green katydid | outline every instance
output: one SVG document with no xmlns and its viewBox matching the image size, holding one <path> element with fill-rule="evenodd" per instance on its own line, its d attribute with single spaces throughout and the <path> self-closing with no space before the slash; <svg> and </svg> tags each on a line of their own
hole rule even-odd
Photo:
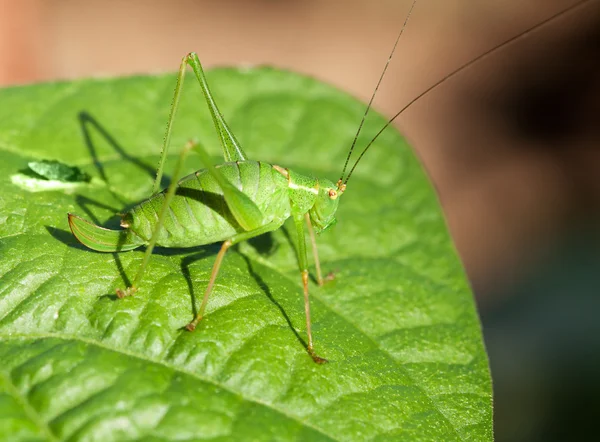
<svg viewBox="0 0 600 442">
<path fill-rule="evenodd" d="M 331 180 L 308 177 L 280 166 L 249 159 L 227 124 L 212 95 L 199 59 L 195 53 L 187 54 L 181 62 L 152 196 L 134 207 L 122 217 L 121 225 L 125 230 L 116 231 L 97 226 L 73 214 L 67 215 L 71 231 L 81 243 L 91 249 L 103 252 L 123 252 L 146 246 L 144 257 L 130 287 L 115 290 L 120 298 L 131 295 L 137 291 L 155 246 L 170 247 L 191 247 L 224 241 L 217 255 L 203 299 L 196 315 L 186 328 L 192 332 L 202 318 L 225 254 L 230 247 L 238 243 L 280 228 L 287 218 L 292 218 L 297 232 L 297 251 L 303 289 L 306 321 L 307 351 L 316 363 L 323 363 L 327 361 L 315 353 L 311 330 L 308 263 L 304 224 L 306 224 L 314 255 L 318 284 L 323 285 L 323 279 L 316 246 L 315 235 L 324 231 L 336 222 L 335 216 L 339 201 L 355 168 L 374 141 L 396 118 L 417 100 L 448 79 L 499 48 L 568 11 L 590 0 L 585 0 L 566 9 L 520 34 L 492 48 L 444 77 L 413 99 L 388 121 L 366 146 L 346 176 L 346 169 L 360 130 L 415 4 L 414 0 L 364 114 L 345 162 L 341 176 L 335 185 Z M 170 186 L 162 192 L 158 192 L 186 70 L 188 65 L 192 68 L 204 95 L 223 149 L 225 164 L 215 165 L 203 146 L 190 142 L 182 150 L 177 161 Z M 192 148 L 198 153 L 205 168 L 179 180 L 184 160 Z"/>
<path fill-rule="evenodd" d="M 335 215 L 341 195 L 352 172 L 343 180 L 348 159 L 337 185 L 326 179 L 319 179 L 302 175 L 289 169 L 259 161 L 249 160 L 221 113 L 213 97 L 197 54 L 191 53 L 183 58 L 179 69 L 174 96 L 152 196 L 134 207 L 122 216 L 121 231 L 110 230 L 93 224 L 73 214 L 67 215 L 71 231 L 81 243 L 91 249 L 103 252 L 124 252 L 146 245 L 146 250 L 138 271 L 130 287 L 116 290 L 119 299 L 137 292 L 155 245 L 166 247 L 191 247 L 224 241 L 217 255 L 202 302 L 195 317 L 185 328 L 193 332 L 202 318 L 226 251 L 233 245 L 279 228 L 290 216 L 295 224 L 297 235 L 296 245 L 303 288 L 306 320 L 307 350 L 316 363 L 327 362 L 315 353 L 311 329 L 310 309 L 308 285 L 309 277 L 304 224 L 306 223 L 314 254 L 318 284 L 323 285 L 323 279 L 316 246 L 315 233 L 320 233 L 336 223 Z M 158 192 L 162 176 L 172 128 L 188 64 L 194 73 L 200 85 L 222 145 L 225 164 L 215 165 L 203 147 L 192 142 L 186 145 L 179 156 L 170 186 L 164 191 Z M 197 152 L 206 168 L 178 180 L 185 157 L 193 149 Z M 394 45 L 393 53 L 410 15 L 410 11 Z M 391 58 L 391 54 L 379 81 L 383 78 Z"/>
<path fill-rule="evenodd" d="M 176 89 L 153 193 L 149 199 L 138 204 L 122 217 L 121 225 L 126 230 L 114 231 L 97 226 L 72 214 L 67 215 L 71 230 L 80 242 L 91 249 L 103 252 L 118 252 L 131 250 L 143 245 L 147 246 L 143 260 L 131 286 L 123 290 L 117 288 L 117 296 L 122 297 L 130 295 L 137 291 L 155 245 L 166 247 L 188 247 L 209 244 L 222 241 L 203 300 L 196 316 L 186 327 L 193 331 L 202 318 L 222 261 L 227 250 L 233 245 L 281 227 L 287 218 L 292 217 L 297 231 L 297 248 L 304 292 L 308 342 L 306 348 L 315 361 L 321 363 L 326 361 L 314 353 L 311 330 L 308 287 L 308 262 L 306 250 L 304 226 L 305 221 L 314 246 L 314 232 L 319 233 L 334 224 L 339 198 L 345 187 L 326 180 L 307 177 L 279 166 L 257 161 L 249 160 L 225 121 L 212 96 L 199 60 L 195 53 L 190 53 L 183 58 L 179 71 Z M 187 65 L 191 66 L 202 88 L 223 147 L 225 163 L 215 166 L 203 147 L 190 141 L 181 152 L 173 176 L 173 181 L 166 191 L 155 193 L 161 180 L 172 126 L 180 95 Z M 206 167 L 178 181 L 183 162 L 190 149 L 195 149 Z M 319 285 L 324 283 L 317 260 Z"/>
</svg>

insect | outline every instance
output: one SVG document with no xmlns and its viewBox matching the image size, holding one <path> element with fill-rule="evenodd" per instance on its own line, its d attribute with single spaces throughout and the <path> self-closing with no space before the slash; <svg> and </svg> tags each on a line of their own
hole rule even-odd
<svg viewBox="0 0 600 442">
<path fill-rule="evenodd" d="M 315 236 L 335 224 L 338 205 L 353 172 L 375 139 L 405 110 L 417 100 L 455 74 L 507 43 L 500 44 L 446 76 L 412 100 L 383 126 L 364 149 L 348 173 L 346 171 L 357 138 L 399 40 L 410 16 L 409 12 L 358 128 L 356 136 L 347 156 L 340 179 L 335 183 L 327 179 L 309 177 L 282 166 L 249 159 L 226 122 L 212 95 L 198 56 L 194 52 L 184 56 L 180 66 L 152 196 L 138 204 L 121 217 L 121 230 L 110 230 L 93 224 L 73 214 L 68 214 L 68 221 L 72 232 L 81 243 L 91 249 L 103 252 L 123 252 L 146 246 L 143 259 L 130 287 L 115 290 L 119 299 L 134 294 L 139 288 L 155 246 L 168 247 L 190 247 L 223 242 L 218 253 L 198 312 L 186 328 L 192 332 L 202 319 L 222 262 L 228 249 L 238 243 L 280 228 L 288 218 L 292 218 L 297 234 L 296 244 L 303 290 L 306 322 L 307 351 L 316 363 L 326 363 L 326 359 L 317 355 L 311 331 L 308 260 L 305 236 L 308 232 L 315 260 L 318 285 L 324 282 L 319 262 Z M 169 188 L 159 192 L 160 184 L 185 75 L 188 65 L 192 70 L 200 85 L 222 146 L 225 162 L 216 166 L 202 145 L 189 142 L 179 155 Z M 192 149 L 198 153 L 205 168 L 179 179 L 184 160 Z"/>
</svg>

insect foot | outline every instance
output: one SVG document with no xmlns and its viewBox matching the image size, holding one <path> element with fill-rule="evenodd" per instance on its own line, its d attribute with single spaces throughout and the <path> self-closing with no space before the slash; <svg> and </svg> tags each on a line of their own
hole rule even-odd
<svg viewBox="0 0 600 442">
<path fill-rule="evenodd" d="M 327 283 L 332 281 L 336 278 L 335 274 L 337 270 L 335 271 L 331 271 L 326 275 L 321 284 L 318 285 L 322 286 L 325 285 Z"/>
<path fill-rule="evenodd" d="M 317 355 L 316 354 L 312 348 L 308 348 L 310 349 L 307 349 L 308 353 L 311 357 L 315 363 L 320 364 L 320 365 L 328 363 L 328 360 Z"/>
<path fill-rule="evenodd" d="M 201 319 L 201 318 L 199 319 L 195 319 L 186 325 L 186 329 L 191 332 L 194 331 L 198 323 Z"/>
<path fill-rule="evenodd" d="M 124 290 L 120 289 L 116 289 L 116 293 L 117 297 L 121 299 L 125 297 L 133 295 L 137 290 L 137 288 L 133 286 L 131 287 L 129 287 Z"/>
</svg>

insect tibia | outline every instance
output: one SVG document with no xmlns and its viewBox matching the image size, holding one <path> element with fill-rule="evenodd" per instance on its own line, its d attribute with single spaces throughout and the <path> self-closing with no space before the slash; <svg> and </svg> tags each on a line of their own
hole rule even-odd
<svg viewBox="0 0 600 442">
<path fill-rule="evenodd" d="M 80 243 L 89 248 L 101 252 L 119 252 L 132 250 L 142 245 L 146 244 L 146 242 L 130 230 L 111 230 L 96 225 L 84 219 L 69 213 L 68 220 L 71 231 Z"/>
</svg>

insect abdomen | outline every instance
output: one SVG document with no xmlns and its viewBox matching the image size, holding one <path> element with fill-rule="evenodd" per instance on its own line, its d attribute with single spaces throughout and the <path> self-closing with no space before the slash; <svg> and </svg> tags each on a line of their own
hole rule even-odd
<svg viewBox="0 0 600 442">
<path fill-rule="evenodd" d="M 181 179 L 175 195 L 171 203 L 163 226 L 160 230 L 157 245 L 168 247 L 189 247 L 217 242 L 230 238 L 243 230 L 231 213 L 223 197 L 222 191 L 212 176 L 203 169 Z M 290 214 L 290 205 L 287 190 L 287 180 L 269 164 L 255 161 L 228 162 L 217 167 L 226 178 L 246 194 L 259 208 L 264 216 L 263 225 L 272 222 L 281 225 Z M 134 207 L 125 217 L 132 231 L 149 242 L 166 194 L 166 189 Z"/>
</svg>

